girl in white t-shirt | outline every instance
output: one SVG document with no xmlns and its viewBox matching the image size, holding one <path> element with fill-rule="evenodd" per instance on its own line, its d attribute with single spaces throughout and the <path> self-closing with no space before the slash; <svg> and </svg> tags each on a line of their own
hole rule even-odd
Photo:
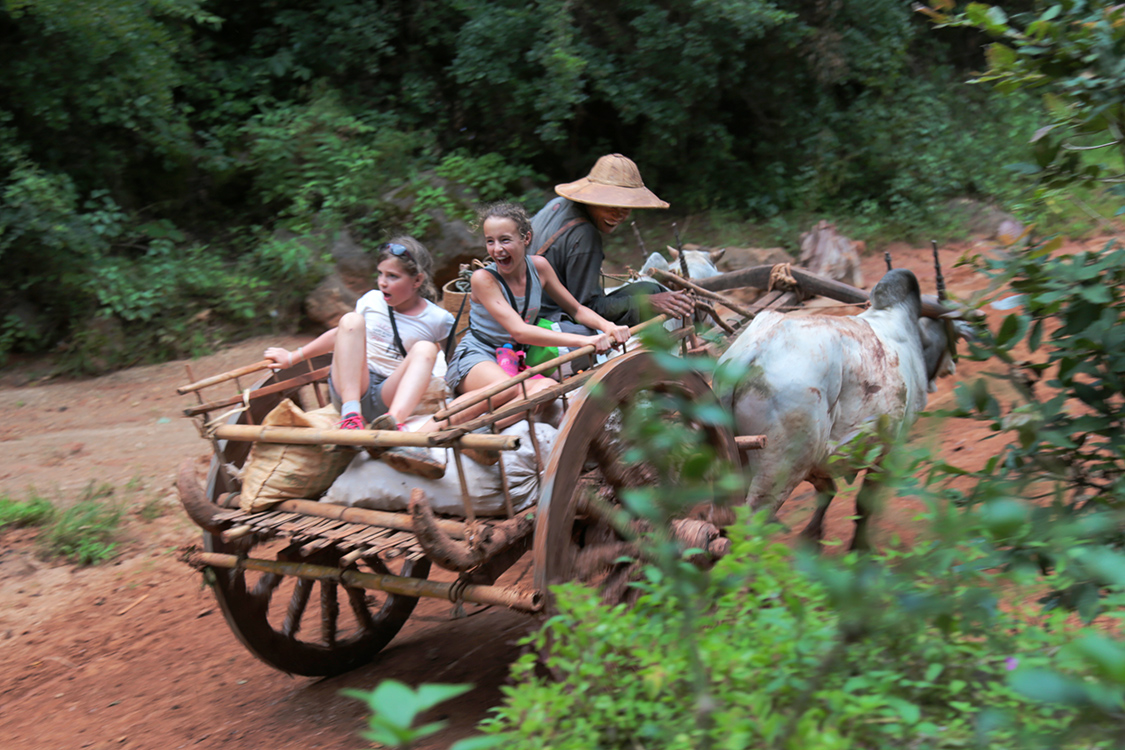
<svg viewBox="0 0 1125 750">
<path fill-rule="evenodd" d="M 411 237 L 397 237 L 381 247 L 379 259 L 377 288 L 360 297 L 355 312 L 345 314 L 337 326 L 294 352 L 278 347 L 267 348 L 265 356 L 284 368 L 330 351 L 334 352 L 329 381 L 330 394 L 342 417 L 340 429 L 363 429 L 367 423 L 371 429 L 397 430 L 417 407 L 430 383 L 439 349 L 446 341 L 455 322 L 452 315 L 432 302 L 435 290 L 431 277 L 433 260 L 423 245 Z"/>
</svg>

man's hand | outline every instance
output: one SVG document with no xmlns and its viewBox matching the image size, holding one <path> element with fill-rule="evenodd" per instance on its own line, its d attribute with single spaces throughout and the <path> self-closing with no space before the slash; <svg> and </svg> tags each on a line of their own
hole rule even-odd
<svg viewBox="0 0 1125 750">
<path fill-rule="evenodd" d="M 675 318 L 683 318 L 694 314 L 694 304 L 690 296 L 685 292 L 673 292 L 669 291 L 650 295 L 648 299 L 651 306 L 656 312 L 666 314 Z"/>
</svg>

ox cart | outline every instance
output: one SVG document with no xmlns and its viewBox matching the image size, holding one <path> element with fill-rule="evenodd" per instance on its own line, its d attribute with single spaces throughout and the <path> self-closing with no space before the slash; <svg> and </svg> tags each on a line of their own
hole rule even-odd
<svg viewBox="0 0 1125 750">
<path fill-rule="evenodd" d="M 284 370 L 268 371 L 265 362 L 179 387 L 198 401 L 184 412 L 199 421 L 214 453 L 204 486 L 197 479 L 194 461 L 185 462 L 177 484 L 187 515 L 203 530 L 202 546 L 185 549 L 184 560 L 205 573 L 229 626 L 244 645 L 261 660 L 284 672 L 314 676 L 338 674 L 369 662 L 401 629 L 422 597 L 455 603 L 504 606 L 527 614 L 550 610 L 550 585 L 580 579 L 621 594 L 632 573 L 623 556 L 638 554 L 630 545 L 639 524 L 620 511 L 620 491 L 652 481 L 656 474 L 646 466 L 624 461 L 619 427 L 623 410 L 638 400 L 657 407 L 655 419 L 675 421 L 720 461 L 737 467 L 742 452 L 762 446 L 758 436 L 736 436 L 724 426 L 692 420 L 675 405 L 717 403 L 705 376 L 691 371 L 666 372 L 653 352 L 638 347 L 563 380 L 529 399 L 523 398 L 445 430 L 430 434 L 265 427 L 262 419 L 285 398 L 324 405 L 329 354 Z M 437 517 L 416 488 L 408 509 L 392 511 L 337 505 L 309 497 L 282 501 L 266 510 L 251 512 L 239 508 L 240 472 L 255 442 L 329 444 L 363 449 L 397 444 L 448 448 L 465 497 L 461 517 Z M 565 409 L 550 451 L 533 446 L 540 475 L 538 502 L 518 512 L 507 499 L 499 517 L 475 514 L 464 478 L 465 450 L 504 455 L 519 443 L 496 429 L 498 423 L 515 418 L 534 422 L 537 405 L 558 399 Z M 721 556 L 730 545 L 720 531 L 725 517 L 714 512 L 743 496 L 715 483 L 712 495 L 663 530 L 703 561 Z M 706 287 L 670 275 L 665 281 L 693 290 L 698 299 L 722 302 L 745 318 L 762 310 L 797 304 L 808 293 L 828 294 L 845 302 L 862 302 L 867 293 L 795 270 L 796 281 L 745 308 Z M 768 285 L 777 271 L 766 267 L 708 279 L 710 289 Z M 483 398 L 586 352 L 582 349 L 526 371 L 486 393 Z M 530 575 L 509 584 L 498 580 L 530 552 Z M 203 391 L 234 384 L 236 394 L 208 401 Z M 682 326 L 672 337 L 689 340 L 693 329 Z M 507 495 L 503 458 L 495 462 Z M 258 381 L 245 389 L 240 381 L 257 373 Z M 213 418 L 233 405 L 242 405 L 226 417 Z M 527 437 L 537 440 L 532 423 Z"/>
</svg>

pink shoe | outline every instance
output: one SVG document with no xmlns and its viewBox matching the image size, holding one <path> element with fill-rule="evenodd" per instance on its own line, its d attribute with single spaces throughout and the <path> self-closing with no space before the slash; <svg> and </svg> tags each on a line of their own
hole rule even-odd
<svg viewBox="0 0 1125 750">
<path fill-rule="evenodd" d="M 364 421 L 361 415 L 357 413 L 353 413 L 344 417 L 336 426 L 337 429 L 350 430 L 363 430 L 365 427 Z"/>
</svg>

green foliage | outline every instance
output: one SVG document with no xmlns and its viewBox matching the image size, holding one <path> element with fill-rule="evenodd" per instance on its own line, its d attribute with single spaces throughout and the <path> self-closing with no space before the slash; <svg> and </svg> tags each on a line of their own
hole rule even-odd
<svg viewBox="0 0 1125 750">
<path fill-rule="evenodd" d="M 976 473 L 977 484 L 960 502 L 984 505 L 994 515 L 996 503 L 1004 502 L 1011 527 L 991 535 L 999 556 L 1012 566 L 1029 566 L 1054 573 L 1052 603 L 1076 609 L 1089 621 L 1102 610 L 1099 594 L 1125 580 L 1115 570 L 1125 571 L 1125 540 L 1117 519 L 1125 508 L 1125 433 L 1121 420 L 1121 392 L 1125 379 L 1125 364 L 1120 351 L 1125 315 L 1125 298 L 1119 288 L 1125 281 L 1125 249 L 1112 240 L 1100 251 L 1050 257 L 1060 242 L 1038 243 L 1013 259 L 980 261 L 993 278 L 994 289 L 1008 288 L 1019 294 L 1020 310 L 1009 315 L 995 334 L 983 342 L 977 356 L 995 356 L 1010 364 L 1010 372 L 997 378 L 1007 386 L 1001 391 L 983 379 L 958 387 L 956 415 L 986 420 L 998 433 L 1011 436 L 1012 444 Z M 1025 507 L 1017 513 L 1008 498 L 1040 498 L 1047 502 Z M 1016 348 L 1024 345 L 1031 359 L 1017 359 Z"/>
<path fill-rule="evenodd" d="M 799 557 L 795 566 L 790 550 L 767 539 L 772 529 L 744 521 L 732 531 L 733 549 L 710 574 L 691 632 L 686 636 L 680 624 L 687 613 L 664 580 L 651 574 L 635 607 L 606 607 L 593 592 L 570 583 L 556 589 L 560 612 L 528 641 L 533 651 L 546 651 L 545 665 L 558 679 L 539 677 L 534 653 L 523 656 L 512 668 L 517 685 L 505 689 L 505 701 L 485 727 L 512 748 L 633 748 L 767 747 L 774 748 L 921 747 L 1040 747 L 1036 735 L 1078 725 L 1079 712 L 1065 709 L 1038 710 L 1020 691 L 1034 672 L 1053 663 L 1050 653 L 1068 639 L 1063 629 L 1043 630 L 1020 615 L 996 608 L 996 596 L 983 586 L 971 549 L 925 543 L 920 550 L 873 560 Z M 1104 720 L 1099 728 L 1082 728 L 1088 744 L 1065 744 L 1058 747 L 1112 747 L 1113 724 Z M 701 656 L 710 729 L 697 720 L 701 706 L 694 685 L 694 654 Z M 1073 664 L 1076 677 L 1094 672 L 1088 665 Z"/>
<path fill-rule="evenodd" d="M 1033 161 L 1016 165 L 1020 172 L 1036 177 L 1038 198 L 1055 194 L 1077 182 L 1118 181 L 1120 169 L 1111 169 L 1109 164 L 1125 156 L 1125 107 L 1119 93 L 1125 85 L 1125 72 L 1120 63 L 1125 54 L 1125 8 L 1102 0 L 1036 3 L 1033 9 L 1010 15 L 998 6 L 970 2 L 961 13 L 950 15 L 954 4 L 948 0 L 926 10 L 940 26 L 969 27 L 982 30 L 996 40 L 987 49 L 988 70 L 976 81 L 993 83 L 1001 92 L 1010 93 L 1023 89 L 1041 92 L 1050 121 L 1031 138 Z M 1090 151 L 1100 152 L 1098 162 L 1083 157 Z M 1105 160 L 1106 148 L 1117 158 Z"/>
<path fill-rule="evenodd" d="M 422 684 L 416 690 L 396 680 L 386 679 L 370 692 L 350 689 L 342 691 L 344 695 L 366 702 L 372 714 L 369 720 L 369 729 L 363 733 L 364 738 L 386 747 L 399 748 L 408 748 L 417 741 L 441 730 L 447 722 L 433 722 L 417 727 L 413 726 L 418 715 L 441 703 L 463 694 L 472 689 L 472 685 L 434 684 Z M 492 738 L 483 737 L 459 741 L 451 746 L 451 750 L 481 750 L 498 746 Z"/>
<path fill-rule="evenodd" d="M 279 105 L 251 118 L 242 131 L 249 144 L 249 155 L 254 167 L 256 192 L 262 201 L 279 207 L 283 215 L 293 217 L 297 228 L 308 228 L 314 218 L 323 223 L 355 222 L 361 225 L 378 220 L 378 204 L 381 194 L 405 178 L 414 151 L 423 144 L 419 136 L 396 130 L 393 117 L 374 113 L 359 118 L 348 111 L 335 92 L 329 91 L 316 97 L 307 105 Z"/>
<path fill-rule="evenodd" d="M 112 498 L 115 490 L 107 485 L 96 487 L 92 482 L 73 505 L 57 512 L 37 539 L 45 554 L 54 557 L 62 557 L 78 565 L 93 565 L 113 558 L 116 554 L 116 538 L 122 515 L 121 509 Z"/>
<path fill-rule="evenodd" d="M 0 497 L 0 531 L 6 527 L 17 528 L 27 526 L 40 526 L 50 521 L 54 513 L 54 508 L 47 500 L 33 493 L 27 500 L 21 501 L 12 499 L 5 495 Z"/>
</svg>

